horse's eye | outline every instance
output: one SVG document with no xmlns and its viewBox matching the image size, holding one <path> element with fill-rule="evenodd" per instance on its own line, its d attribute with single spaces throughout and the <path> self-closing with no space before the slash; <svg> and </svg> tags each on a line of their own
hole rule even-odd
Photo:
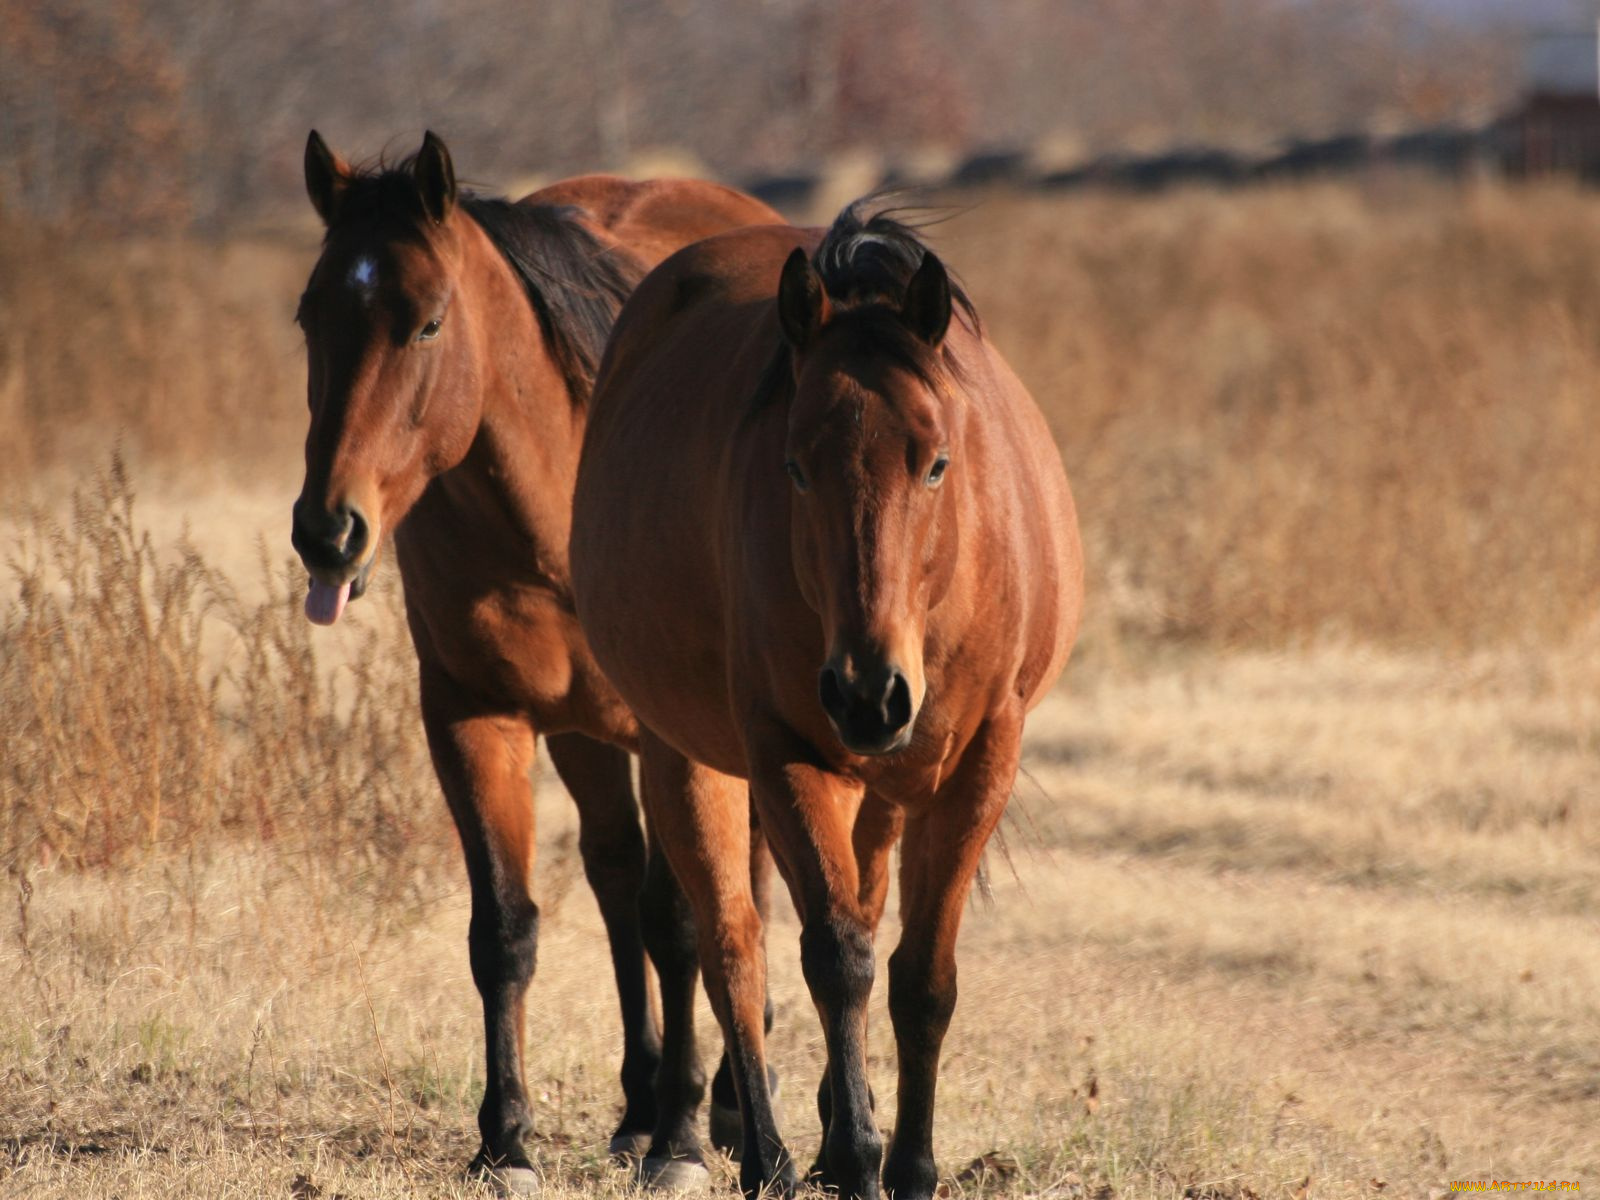
<svg viewBox="0 0 1600 1200">
<path fill-rule="evenodd" d="M 808 488 L 808 483 L 802 470 L 794 460 L 790 459 L 785 462 L 785 469 L 797 491 L 804 493 Z"/>
<path fill-rule="evenodd" d="M 442 327 L 442 319 L 434 319 L 425 324 L 417 336 L 417 341 L 423 341 L 430 340 L 437 337 Z"/>
<path fill-rule="evenodd" d="M 943 479 L 949 463 L 948 457 L 942 455 L 933 464 L 926 478 L 927 487 L 937 487 Z"/>
</svg>

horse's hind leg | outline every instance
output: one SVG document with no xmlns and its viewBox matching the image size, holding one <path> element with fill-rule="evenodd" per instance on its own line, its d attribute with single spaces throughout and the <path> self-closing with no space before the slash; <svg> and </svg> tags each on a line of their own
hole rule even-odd
<svg viewBox="0 0 1600 1200">
<path fill-rule="evenodd" d="M 524 996 L 535 967 L 539 914 L 527 887 L 534 854 L 534 821 L 529 773 L 534 757 L 535 733 L 520 716 L 485 711 L 464 699 L 449 679 L 423 666 L 421 711 L 434 764 L 459 832 L 471 884 L 470 964 L 483 1003 L 487 1062 L 486 1089 L 478 1117 L 482 1144 L 468 1171 L 488 1179 L 500 1192 L 534 1191 L 539 1181 L 525 1153 L 524 1138 L 533 1130 L 522 1063 Z"/>
<path fill-rule="evenodd" d="M 662 1190 L 700 1187 L 709 1182 L 697 1127 L 706 1081 L 695 1038 L 695 1011 L 700 975 L 695 923 L 692 910 L 657 839 L 655 820 L 651 817 L 647 873 L 640 906 L 645 943 L 659 979 L 663 1020 L 661 1062 L 656 1081 L 657 1124 L 640 1172 L 645 1184 Z M 641 771 L 641 782 L 649 811 L 650 781 Z"/>
<path fill-rule="evenodd" d="M 579 846 L 587 879 L 597 899 L 608 936 L 623 1021 L 624 1046 L 621 1077 L 626 1107 L 609 1146 L 614 1155 L 636 1157 L 643 1155 L 656 1122 L 655 1076 L 660 1060 L 660 1041 L 650 998 L 639 904 L 646 868 L 645 843 L 631 780 L 629 757 L 623 750 L 575 733 L 546 737 L 552 762 L 576 803 L 580 819 Z"/>
<path fill-rule="evenodd" d="M 959 769 L 925 810 L 907 821 L 901 863 L 902 937 L 889 962 L 889 1006 L 897 1042 L 899 1070 L 897 1117 L 882 1180 L 894 1200 L 925 1200 L 933 1196 L 938 1181 L 932 1145 L 934 1100 L 941 1046 L 956 1004 L 956 941 L 962 914 L 984 848 L 1003 811 L 1015 776 L 1020 751 L 1021 715 L 1010 719 L 992 720 L 980 730 Z"/>
<path fill-rule="evenodd" d="M 710 1132 L 713 1145 L 737 1161 L 742 1157 L 742 1119 L 730 1059 L 724 1051 L 712 1084 L 710 1118 Z M 769 918 L 773 864 L 770 849 L 752 812 L 750 864 L 752 894 L 764 931 Z M 770 1097 L 776 1102 L 779 1090 L 778 1076 L 769 1063 L 767 1073 Z M 774 1017 L 770 993 L 764 1007 L 764 1032 L 770 1035 Z"/>
</svg>

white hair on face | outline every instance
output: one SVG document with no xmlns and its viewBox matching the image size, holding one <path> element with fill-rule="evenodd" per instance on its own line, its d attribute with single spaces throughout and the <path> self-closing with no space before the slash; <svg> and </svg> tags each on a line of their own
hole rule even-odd
<svg viewBox="0 0 1600 1200">
<path fill-rule="evenodd" d="M 377 274 L 377 264 L 372 256 L 364 255 L 355 260 L 346 279 L 350 287 L 358 291 L 370 292 L 375 286 Z"/>
</svg>

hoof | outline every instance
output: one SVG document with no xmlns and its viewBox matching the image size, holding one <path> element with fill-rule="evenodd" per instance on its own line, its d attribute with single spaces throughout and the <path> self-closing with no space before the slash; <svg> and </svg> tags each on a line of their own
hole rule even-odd
<svg viewBox="0 0 1600 1200">
<path fill-rule="evenodd" d="M 476 1160 L 467 1173 L 469 1178 L 484 1184 L 498 1197 L 523 1197 L 539 1195 L 543 1189 L 543 1180 L 539 1173 L 529 1166 L 491 1166 Z"/>
<path fill-rule="evenodd" d="M 643 1159 L 648 1152 L 652 1139 L 651 1131 L 640 1131 L 626 1132 L 620 1131 L 612 1136 L 608 1145 L 608 1153 L 613 1159 L 623 1162 L 633 1162 Z"/>
<path fill-rule="evenodd" d="M 726 1154 L 735 1162 L 741 1161 L 743 1132 L 742 1115 L 738 1107 L 724 1105 L 713 1102 L 710 1107 L 709 1120 L 709 1131 L 711 1142 L 716 1149 Z"/>
<path fill-rule="evenodd" d="M 727 1155 L 736 1163 L 741 1161 L 743 1132 L 741 1111 L 738 1107 L 720 1104 L 713 1100 L 710 1106 L 709 1121 L 709 1132 L 713 1146 Z M 770 1064 L 767 1069 L 769 1097 L 772 1103 L 775 1121 L 781 1126 L 782 1122 L 778 1104 L 780 1093 L 779 1077 Z"/>
<path fill-rule="evenodd" d="M 638 1180 L 642 1187 L 650 1191 L 704 1191 L 710 1188 L 710 1172 L 703 1163 L 691 1159 L 647 1157 L 641 1160 L 638 1173 Z"/>
</svg>

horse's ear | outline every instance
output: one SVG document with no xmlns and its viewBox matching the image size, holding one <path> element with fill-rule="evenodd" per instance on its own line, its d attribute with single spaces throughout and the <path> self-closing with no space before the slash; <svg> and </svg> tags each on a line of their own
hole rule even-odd
<svg viewBox="0 0 1600 1200">
<path fill-rule="evenodd" d="M 948 273 L 939 258 L 930 251 L 926 251 L 918 268 L 907 285 L 901 309 L 902 318 L 921 339 L 931 346 L 937 347 L 946 335 L 952 314 L 952 292 Z"/>
<path fill-rule="evenodd" d="M 425 133 L 423 144 L 415 160 L 414 172 L 424 209 L 435 223 L 442 223 L 450 214 L 456 204 L 457 186 L 451 157 L 442 139 L 430 130 Z"/>
<path fill-rule="evenodd" d="M 778 295 L 778 312 L 780 324 L 787 340 L 796 350 L 803 350 L 831 317 L 831 308 L 821 279 L 810 263 L 807 251 L 797 247 L 785 262 L 780 279 Z"/>
<path fill-rule="evenodd" d="M 339 202 L 350 179 L 350 170 L 345 161 L 331 151 L 319 133 L 313 129 L 308 136 L 304 159 L 305 182 L 308 195 L 314 207 L 326 225 L 332 225 L 336 219 Z"/>
</svg>

